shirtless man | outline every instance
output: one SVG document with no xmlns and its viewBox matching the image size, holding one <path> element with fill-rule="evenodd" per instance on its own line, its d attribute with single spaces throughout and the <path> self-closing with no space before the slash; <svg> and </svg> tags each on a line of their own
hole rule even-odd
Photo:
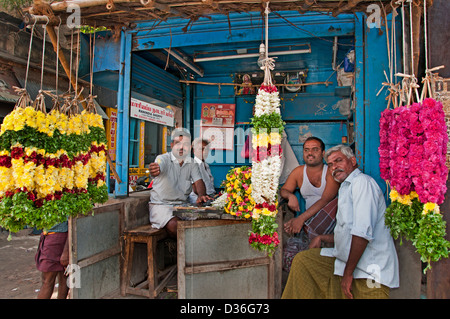
<svg viewBox="0 0 450 319">
<path fill-rule="evenodd" d="M 323 161 L 325 150 L 325 146 L 322 140 L 316 137 L 308 137 L 303 145 L 303 159 L 305 164 L 297 167 L 291 173 L 281 189 L 280 193 L 282 197 L 288 200 L 288 207 L 294 211 L 300 211 L 299 202 L 294 192 L 297 187 L 300 189 L 300 193 L 306 202 L 306 210 L 297 217 L 292 219 L 285 223 L 284 228 L 287 233 L 299 233 L 306 221 L 317 213 L 323 207 L 336 197 L 339 187 L 339 183 L 334 180 L 328 167 Z"/>
</svg>

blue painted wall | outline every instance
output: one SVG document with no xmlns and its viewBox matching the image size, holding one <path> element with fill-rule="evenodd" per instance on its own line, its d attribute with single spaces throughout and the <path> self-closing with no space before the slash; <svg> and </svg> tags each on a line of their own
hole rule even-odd
<svg viewBox="0 0 450 319">
<path fill-rule="evenodd" d="M 374 177 L 383 188 L 384 182 L 379 178 L 378 157 L 378 123 L 381 111 L 386 107 L 385 94 L 376 95 L 385 79 L 382 71 L 388 72 L 386 41 L 384 30 L 370 29 L 366 26 L 364 14 L 332 16 L 316 13 L 301 15 L 296 12 L 281 12 L 282 18 L 272 13 L 269 18 L 269 51 L 278 46 L 306 44 L 311 46 L 312 53 L 293 56 L 279 56 L 276 61 L 276 71 L 288 71 L 308 69 L 307 83 L 330 80 L 333 84 L 328 86 L 320 85 L 309 86 L 301 93 L 280 92 L 282 117 L 287 122 L 286 132 L 300 163 L 302 145 L 300 136 L 306 132 L 321 137 L 328 148 L 341 142 L 342 136 L 347 136 L 347 118 L 340 113 L 336 103 L 343 97 L 336 93 L 337 79 L 331 67 L 332 59 L 333 36 L 339 36 L 338 65 L 353 45 L 357 55 L 355 96 L 356 109 L 352 119 L 355 125 L 355 144 L 358 161 L 362 170 Z M 131 50 L 138 51 L 173 47 L 181 50 L 192 57 L 207 51 L 217 51 L 242 48 L 258 48 L 262 38 L 262 21 L 259 14 L 230 14 L 230 20 L 224 16 L 217 15 L 209 19 L 201 18 L 190 27 L 186 34 L 181 30 L 188 23 L 183 19 L 167 20 L 154 29 L 152 23 L 138 23 L 136 28 L 125 33 L 133 39 Z M 231 166 L 250 164 L 239 156 L 245 137 L 242 133 L 246 131 L 251 117 L 255 95 L 236 96 L 232 86 L 182 85 L 187 98 L 183 100 L 185 121 L 196 137 L 200 129 L 194 124 L 200 120 L 201 103 L 236 103 L 236 120 L 240 133 L 235 135 L 235 148 L 213 156 L 222 156 L 224 163 L 212 163 L 212 168 L 218 186 Z M 149 91 L 152 84 L 163 87 L 162 79 L 155 79 L 153 84 L 148 82 L 156 71 L 148 64 L 137 74 L 132 74 L 128 89 L 125 73 L 130 70 L 118 67 L 113 53 L 110 58 L 98 63 L 96 78 L 106 86 L 119 85 L 119 95 L 138 88 L 146 94 L 156 94 Z M 256 58 L 196 63 L 204 70 L 205 77 L 200 77 L 191 72 L 195 80 L 216 83 L 232 83 L 234 72 L 257 72 Z M 99 46 L 100 55 L 112 49 L 115 45 L 106 43 Z M 165 92 L 161 94 L 168 99 L 173 92 Z M 139 58 L 132 57 L 132 63 L 139 63 Z M 126 107 L 126 98 L 122 97 L 121 103 Z M 115 74 L 123 83 L 113 80 Z M 169 79 L 173 85 L 177 79 Z M 141 77 L 148 72 L 146 80 Z M 401 52 L 401 44 L 396 47 Z M 141 83 L 149 83 L 147 88 Z"/>
</svg>

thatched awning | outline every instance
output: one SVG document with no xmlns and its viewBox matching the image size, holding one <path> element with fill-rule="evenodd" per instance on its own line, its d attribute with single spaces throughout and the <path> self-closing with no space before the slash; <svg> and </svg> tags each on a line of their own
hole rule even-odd
<svg viewBox="0 0 450 319">
<path fill-rule="evenodd" d="M 60 16 L 64 22 L 70 14 L 66 12 L 70 5 L 77 5 L 81 10 L 81 21 L 83 25 L 112 27 L 123 26 L 130 27 L 134 22 L 147 20 L 162 21 L 175 17 L 187 19 L 191 22 L 195 21 L 202 17 L 206 17 L 213 14 L 222 14 L 227 15 L 231 13 L 264 12 L 266 0 L 136 0 L 77 0 L 55 1 L 50 4 L 36 0 L 33 6 L 24 10 L 32 14 L 39 15 L 46 15 L 52 18 Z M 379 0 L 375 1 L 355 0 L 270 0 L 270 11 L 296 11 L 303 13 L 310 11 L 328 12 L 334 16 L 343 13 L 352 13 L 360 11 L 366 12 L 367 8 L 370 4 L 383 4 L 385 11 L 390 12 L 393 6 L 397 6 L 395 0 Z M 424 0 L 413 0 L 417 6 Z M 59 23 L 59 18 L 50 20 L 54 23 Z M 428 0 L 429 4 L 433 0 Z"/>
</svg>

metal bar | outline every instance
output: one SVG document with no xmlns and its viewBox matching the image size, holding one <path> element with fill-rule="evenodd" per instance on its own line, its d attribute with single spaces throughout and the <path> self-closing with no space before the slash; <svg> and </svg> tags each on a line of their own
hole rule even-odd
<svg viewBox="0 0 450 319">
<path fill-rule="evenodd" d="M 175 58 L 180 62 L 189 68 L 200 76 L 203 77 L 204 73 L 203 69 L 195 65 L 194 65 L 188 61 L 183 57 L 176 52 L 173 51 L 166 48 L 163 49 L 167 52 L 167 53 L 171 55 Z M 196 62 L 195 59 L 194 62 Z"/>
<path fill-rule="evenodd" d="M 222 60 L 233 59 L 246 58 L 259 57 L 259 53 L 251 53 L 247 54 L 243 54 L 224 56 L 211 57 L 199 58 L 194 58 L 194 62 L 200 62 L 213 61 Z M 286 55 L 311 53 L 311 48 L 308 49 L 300 50 L 283 51 L 279 51 L 269 52 L 268 55 L 271 56 Z"/>
<path fill-rule="evenodd" d="M 365 34 L 364 28 L 366 21 L 364 13 L 356 13 L 357 17 L 355 20 L 355 93 L 356 105 L 354 122 L 355 126 L 355 153 L 358 164 L 361 170 L 364 171 L 364 167 L 365 163 L 364 159 L 365 151 L 365 107 L 365 88 L 364 84 L 365 76 L 365 57 L 364 53 L 365 45 Z"/>
</svg>

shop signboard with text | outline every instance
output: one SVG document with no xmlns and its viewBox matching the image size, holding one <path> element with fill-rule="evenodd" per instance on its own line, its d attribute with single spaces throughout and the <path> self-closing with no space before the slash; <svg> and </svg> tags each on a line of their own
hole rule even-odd
<svg viewBox="0 0 450 319">
<path fill-rule="evenodd" d="M 131 98 L 130 111 L 130 117 L 136 118 L 142 120 L 152 122 L 170 127 L 174 127 L 174 112 L 170 109 L 157 106 L 156 105 L 133 98 Z"/>
</svg>

